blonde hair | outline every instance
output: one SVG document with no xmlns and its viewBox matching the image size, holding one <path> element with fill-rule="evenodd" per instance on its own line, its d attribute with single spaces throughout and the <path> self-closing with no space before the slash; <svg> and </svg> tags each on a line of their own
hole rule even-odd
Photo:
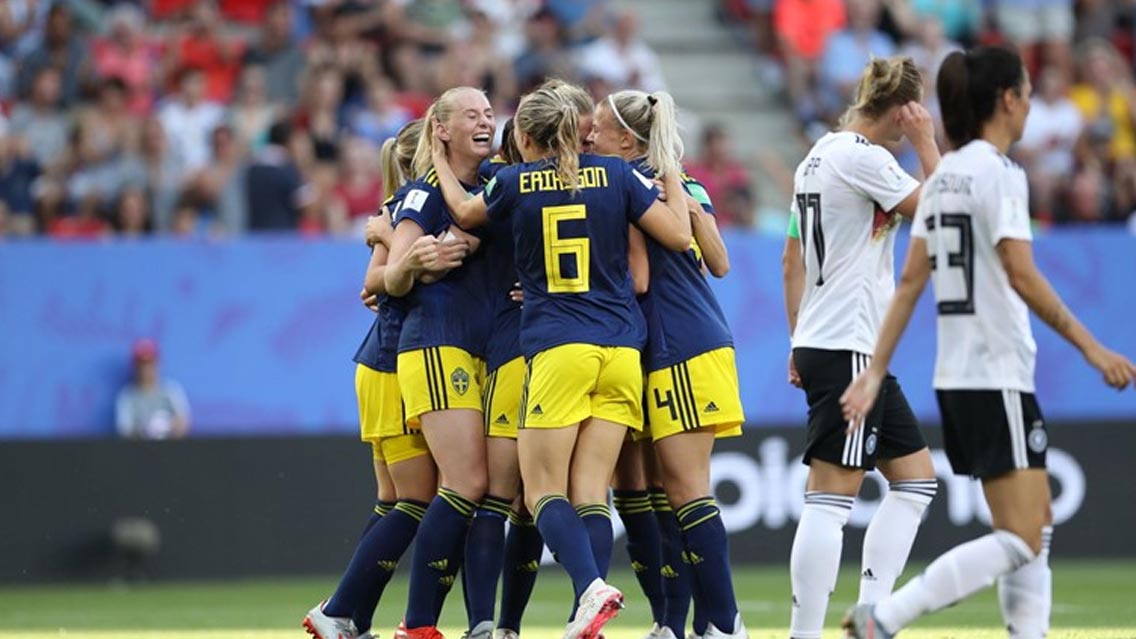
<svg viewBox="0 0 1136 639">
<path fill-rule="evenodd" d="M 680 162 L 685 152 L 684 144 L 678 132 L 677 111 L 673 98 L 667 93 L 661 91 L 650 94 L 635 90 L 624 90 L 608 96 L 606 103 L 618 122 L 636 138 L 640 144 L 646 146 L 647 165 L 659 176 L 681 170 Z"/>
<path fill-rule="evenodd" d="M 466 91 L 474 91 L 484 94 L 481 90 L 473 87 L 461 86 L 452 88 L 444 92 L 429 108 L 423 119 L 423 127 L 417 145 L 413 160 L 414 177 L 421 177 L 429 171 L 433 163 L 432 158 L 434 139 L 434 122 L 448 122 L 453 114 L 456 107 L 456 99 L 459 94 Z"/>
<path fill-rule="evenodd" d="M 416 119 L 406 124 L 398 131 L 397 135 L 384 141 L 380 151 L 380 163 L 382 182 L 383 187 L 387 194 L 393 194 L 395 190 L 411 179 L 413 168 L 413 161 L 423 127 L 423 119 Z"/>
<path fill-rule="evenodd" d="M 596 106 L 589 92 L 584 88 L 561 79 L 557 78 L 548 78 L 538 89 L 551 89 L 562 95 L 567 101 L 573 105 L 579 115 L 584 115 L 593 113 Z"/>
<path fill-rule="evenodd" d="M 858 82 L 854 95 L 854 100 L 840 120 L 840 125 L 847 125 L 857 114 L 872 119 L 877 119 L 893 106 L 900 106 L 912 101 L 920 102 L 923 92 L 923 83 L 920 71 L 910 56 L 894 56 L 887 58 L 873 58 L 865 67 Z"/>
<path fill-rule="evenodd" d="M 579 114 L 575 106 L 557 89 L 540 88 L 524 97 L 514 117 L 515 127 L 533 140 L 535 144 L 556 154 L 558 162 L 558 175 L 566 187 L 574 194 L 579 190 Z"/>
</svg>

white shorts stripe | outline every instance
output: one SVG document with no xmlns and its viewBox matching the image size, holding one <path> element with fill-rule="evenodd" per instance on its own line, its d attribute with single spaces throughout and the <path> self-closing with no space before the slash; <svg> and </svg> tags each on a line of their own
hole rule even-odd
<svg viewBox="0 0 1136 639">
<path fill-rule="evenodd" d="M 854 457 L 854 446 L 855 438 L 854 433 L 851 435 L 846 432 L 844 446 L 841 459 L 842 465 L 851 467 L 855 465 L 853 461 Z M 851 379 L 855 380 L 859 372 L 858 360 L 857 353 L 853 352 L 851 355 Z M 848 420 L 848 427 L 851 428 L 854 424 L 854 420 Z"/>
<path fill-rule="evenodd" d="M 1028 459 L 1026 453 L 1025 435 L 1022 420 L 1021 401 L 1018 391 L 1010 390 L 1003 390 L 1002 395 L 1006 417 L 1007 426 L 1009 430 L 1011 450 L 1015 469 L 1023 469 L 1028 468 Z"/>
</svg>

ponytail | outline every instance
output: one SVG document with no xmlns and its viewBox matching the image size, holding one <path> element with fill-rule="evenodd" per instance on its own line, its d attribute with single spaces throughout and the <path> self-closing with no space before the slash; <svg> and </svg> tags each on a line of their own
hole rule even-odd
<svg viewBox="0 0 1136 639">
<path fill-rule="evenodd" d="M 437 119 L 438 106 L 440 99 L 430 106 L 422 119 L 423 125 L 412 161 L 413 177 L 417 178 L 426 174 L 432 166 L 433 162 L 434 129 Z"/>
<path fill-rule="evenodd" d="M 421 142 L 421 134 L 423 127 L 423 119 L 416 119 L 403 126 L 395 136 L 387 139 L 383 144 L 380 151 L 380 165 L 383 188 L 387 194 L 391 194 L 411 178 L 418 146 Z"/>
<path fill-rule="evenodd" d="M 966 52 L 956 51 L 949 54 L 941 64 L 937 80 L 937 92 L 945 133 L 953 148 L 960 148 L 977 137 L 976 127 L 973 121 L 969 93 L 970 76 Z"/>
<path fill-rule="evenodd" d="M 393 193 L 403 183 L 403 177 L 399 169 L 395 154 L 396 139 L 393 136 L 384 141 L 380 150 L 380 165 L 382 185 L 384 190 L 387 194 Z"/>
<path fill-rule="evenodd" d="M 576 108 L 572 105 L 565 101 L 560 109 L 560 118 L 557 125 L 555 138 L 551 149 L 556 151 L 558 160 L 558 174 L 564 184 L 574 195 L 579 189 L 579 118 Z"/>
<path fill-rule="evenodd" d="M 673 98 L 663 91 L 647 94 L 641 91 L 626 90 L 610 95 L 605 103 L 622 127 L 632 134 L 641 147 L 646 146 L 647 165 L 659 176 L 681 170 L 681 159 L 684 154 L 684 145 L 678 132 L 677 111 Z"/>
<path fill-rule="evenodd" d="M 1025 77 L 1021 58 L 1016 52 L 1004 47 L 979 47 L 966 52 L 955 52 L 948 55 L 940 68 L 937 80 L 937 89 L 945 131 L 953 147 L 957 149 L 980 137 L 984 126 L 994 117 L 999 102 L 1007 90 L 1020 94 Z"/>
</svg>

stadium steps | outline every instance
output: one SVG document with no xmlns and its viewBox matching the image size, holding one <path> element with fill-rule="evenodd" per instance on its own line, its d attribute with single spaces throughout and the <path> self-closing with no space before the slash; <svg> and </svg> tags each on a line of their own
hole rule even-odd
<svg viewBox="0 0 1136 639">
<path fill-rule="evenodd" d="M 789 167 L 794 167 L 805 150 L 794 133 L 797 123 L 779 95 L 762 83 L 758 60 L 729 29 L 717 22 L 714 0 L 616 0 L 615 7 L 635 12 L 639 17 L 641 34 L 657 53 L 670 91 L 685 114 L 683 121 L 689 156 L 697 156 L 702 125 L 711 122 L 722 123 L 731 135 L 735 154 L 749 166 L 758 183 L 759 197 L 768 204 L 786 203 L 789 194 L 781 192 L 758 167 L 756 150 L 770 151 Z"/>
</svg>

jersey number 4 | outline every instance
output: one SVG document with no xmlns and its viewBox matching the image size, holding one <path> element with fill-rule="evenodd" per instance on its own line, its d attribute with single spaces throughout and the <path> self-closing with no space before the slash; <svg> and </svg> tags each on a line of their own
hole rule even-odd
<svg viewBox="0 0 1136 639">
<path fill-rule="evenodd" d="M 963 213 L 943 213 L 937 216 L 931 215 L 925 219 L 928 234 L 935 233 L 934 241 L 930 243 L 932 253 L 929 257 L 932 269 L 938 273 L 937 284 L 941 284 L 940 290 L 957 292 L 950 296 L 941 294 L 937 306 L 939 315 L 969 315 L 975 313 L 974 292 L 974 256 L 973 235 L 971 215 Z M 961 277 L 962 291 L 952 286 L 959 281 L 953 278 L 949 280 L 944 278 L 945 272 L 939 272 L 938 253 L 944 253 L 947 261 L 946 269 L 962 269 L 958 272 Z M 939 251 L 933 247 L 950 246 L 942 244 L 948 241 L 948 231 L 957 232 L 957 249 L 952 251 Z M 937 228 L 937 217 L 941 222 L 941 227 Z"/>
<path fill-rule="evenodd" d="M 586 219 L 586 207 L 580 204 L 576 205 L 550 206 L 542 208 L 543 243 L 548 293 L 587 293 L 590 289 L 589 271 L 590 255 L 590 241 L 589 237 L 561 238 L 559 226 L 562 221 Z"/>
<path fill-rule="evenodd" d="M 810 240 L 816 253 L 817 265 L 817 273 L 816 286 L 823 286 L 824 282 L 823 273 L 823 266 L 825 259 L 825 246 L 822 222 L 822 215 L 821 198 L 819 193 L 796 193 L 798 211 L 800 216 L 800 232 L 802 255 L 804 259 L 806 271 L 808 271 L 808 249 Z"/>
</svg>

